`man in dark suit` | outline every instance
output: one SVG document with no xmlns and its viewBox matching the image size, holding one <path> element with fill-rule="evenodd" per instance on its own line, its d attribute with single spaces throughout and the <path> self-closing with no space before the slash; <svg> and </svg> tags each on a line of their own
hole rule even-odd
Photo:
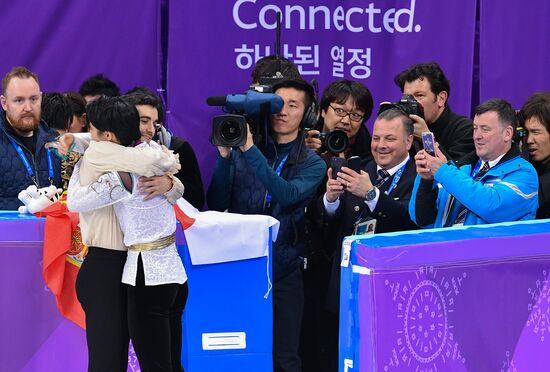
<svg viewBox="0 0 550 372">
<path fill-rule="evenodd" d="M 379 114 L 374 124 L 371 148 L 374 160 L 366 164 L 363 171 L 358 173 L 344 166 L 335 179 L 332 178 L 332 169 L 328 171 L 327 191 L 323 197 L 323 202 L 327 218 L 340 225 L 341 237 L 352 234 L 356 225 L 367 220 L 376 220 L 375 233 L 406 230 L 415 228 L 415 224 L 408 217 L 408 204 L 416 174 L 414 163 L 410 158 L 408 152 L 413 142 L 413 121 L 397 108 L 391 108 Z"/>
<path fill-rule="evenodd" d="M 317 202 L 323 205 L 328 223 L 337 225 L 338 237 L 332 260 L 332 270 L 326 304 L 328 312 L 333 314 L 326 326 L 326 333 L 330 335 L 332 344 L 329 353 L 337 356 L 338 344 L 338 315 L 341 249 L 343 238 L 354 233 L 372 233 L 373 227 L 375 233 L 408 230 L 417 228 L 410 218 L 408 212 L 408 205 L 416 175 L 414 160 L 410 158 L 409 151 L 413 142 L 414 123 L 406 114 L 394 106 L 379 114 L 374 124 L 371 145 L 371 149 L 374 160 L 366 164 L 363 170 L 358 173 L 344 166 L 334 179 L 330 168 L 328 172 L 327 191 Z"/>
</svg>

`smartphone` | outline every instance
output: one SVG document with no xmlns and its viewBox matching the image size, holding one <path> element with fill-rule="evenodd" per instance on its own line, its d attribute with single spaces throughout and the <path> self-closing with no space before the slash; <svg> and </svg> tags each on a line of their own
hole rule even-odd
<svg viewBox="0 0 550 372">
<path fill-rule="evenodd" d="M 357 173 L 360 173 L 361 169 L 361 158 L 358 156 L 353 156 L 347 159 L 347 167 L 351 169 Z"/>
<path fill-rule="evenodd" d="M 433 156 L 435 156 L 435 140 L 434 136 L 432 132 L 423 132 L 422 135 L 422 141 L 424 150 L 429 154 Z"/>
<path fill-rule="evenodd" d="M 347 165 L 347 163 L 346 159 L 339 157 L 332 157 L 331 160 L 332 178 L 335 179 L 337 178 L 337 173 L 340 172 L 342 167 Z"/>
</svg>

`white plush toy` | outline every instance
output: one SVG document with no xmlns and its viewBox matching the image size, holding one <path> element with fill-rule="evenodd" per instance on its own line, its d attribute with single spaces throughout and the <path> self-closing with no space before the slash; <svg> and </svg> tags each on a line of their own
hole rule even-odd
<svg viewBox="0 0 550 372">
<path fill-rule="evenodd" d="M 34 185 L 32 185 L 23 190 L 18 194 L 18 198 L 24 205 L 18 208 L 19 213 L 26 213 L 33 214 L 40 211 L 59 200 L 62 190 L 53 185 L 39 189 Z"/>
</svg>

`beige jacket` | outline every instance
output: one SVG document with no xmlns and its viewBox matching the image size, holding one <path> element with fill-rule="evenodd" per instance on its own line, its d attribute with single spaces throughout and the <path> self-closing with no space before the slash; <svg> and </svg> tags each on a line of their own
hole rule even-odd
<svg viewBox="0 0 550 372">
<path fill-rule="evenodd" d="M 112 171 L 128 172 L 146 176 L 174 174 L 181 168 L 177 156 L 165 148 L 161 151 L 147 147 L 134 148 L 121 146 L 107 141 L 91 141 L 79 164 L 80 165 L 79 180 L 81 185 L 91 185 L 104 173 Z M 112 205 L 95 210 L 80 213 L 80 226 L 84 245 L 124 251 L 127 249 L 123 242 L 123 236 Z M 166 195 L 168 200 L 173 203 L 183 194 L 183 186 L 177 178 L 173 178 L 174 185 Z M 67 200 L 69 210 L 71 210 L 71 190 L 69 189 Z"/>
</svg>

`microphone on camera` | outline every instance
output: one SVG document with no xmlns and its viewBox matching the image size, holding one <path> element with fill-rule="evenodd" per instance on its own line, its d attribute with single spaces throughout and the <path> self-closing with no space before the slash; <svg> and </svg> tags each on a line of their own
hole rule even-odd
<svg viewBox="0 0 550 372">
<path fill-rule="evenodd" d="M 208 97 L 206 101 L 209 106 L 225 106 L 228 112 L 236 112 L 250 114 L 258 114 L 262 112 L 262 107 L 269 103 L 270 108 L 269 113 L 274 114 L 280 112 L 284 103 L 281 97 L 272 93 L 263 93 L 252 90 L 248 90 L 245 94 L 232 94 L 225 96 L 214 96 Z"/>
</svg>

